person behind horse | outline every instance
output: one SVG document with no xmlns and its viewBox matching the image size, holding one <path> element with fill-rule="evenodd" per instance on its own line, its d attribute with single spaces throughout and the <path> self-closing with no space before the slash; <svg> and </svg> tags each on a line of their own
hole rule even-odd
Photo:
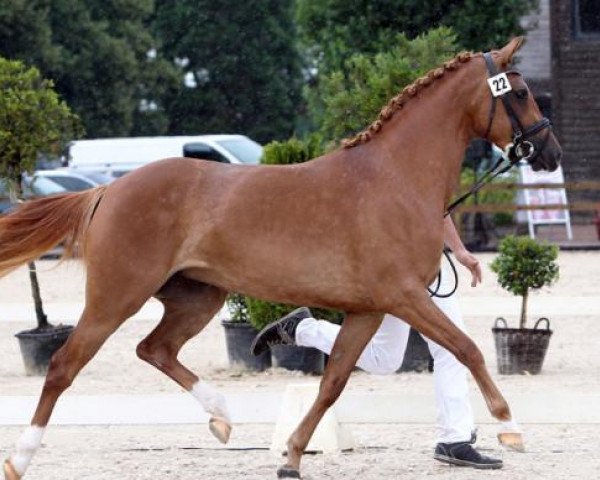
<svg viewBox="0 0 600 480">
<path fill-rule="evenodd" d="M 433 457 L 443 462 L 483 469 L 494 469 L 503 467 L 503 461 L 481 455 L 473 446 L 476 439 L 472 410 L 468 394 L 467 370 L 450 352 L 424 337 L 434 360 L 435 391 L 438 414 L 438 439 Z M 252 346 L 252 353 L 258 355 L 274 344 L 296 345 L 315 348 L 329 355 L 340 329 L 338 325 L 313 318 L 309 309 L 303 306 L 264 328 L 256 337 Z M 357 366 L 366 372 L 382 375 L 395 373 L 402 364 L 409 336 L 410 326 L 402 320 L 391 315 L 386 315 L 381 325 L 357 361 Z M 481 268 L 478 261 L 464 246 L 449 216 L 444 220 L 444 239 L 447 246 L 451 248 L 457 260 L 471 272 L 473 287 L 481 282 Z M 433 296 L 434 303 L 462 330 L 466 331 L 455 294 L 448 297 Z M 440 296 L 452 290 L 454 278 L 446 272 L 441 274 Z M 432 285 L 431 289 L 436 290 L 437 285 Z"/>
</svg>

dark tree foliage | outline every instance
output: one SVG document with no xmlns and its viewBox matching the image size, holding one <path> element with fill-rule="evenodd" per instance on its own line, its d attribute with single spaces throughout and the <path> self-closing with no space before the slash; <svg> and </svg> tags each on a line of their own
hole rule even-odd
<svg viewBox="0 0 600 480">
<path fill-rule="evenodd" d="M 295 46 L 295 31 L 293 21 L 293 0 L 234 1 L 228 0 L 217 2 L 206 0 L 157 0 L 156 31 L 162 43 L 164 56 L 175 61 L 181 72 L 182 86 L 168 95 L 169 133 L 178 134 L 233 132 L 246 134 L 260 142 L 288 137 L 294 131 L 297 105 L 300 98 L 300 62 Z"/>
<path fill-rule="evenodd" d="M 126 136 L 137 130 L 149 133 L 160 133 L 165 130 L 167 123 L 161 110 L 160 99 L 162 91 L 176 80 L 175 71 L 169 63 L 147 54 L 157 46 L 145 22 L 150 19 L 154 8 L 154 1 L 148 0 L 0 0 L 0 54 L 9 58 L 20 59 L 39 68 L 44 76 L 54 80 L 57 92 L 82 119 L 89 137 Z"/>
<path fill-rule="evenodd" d="M 387 45 L 393 44 L 397 34 L 403 33 L 410 39 L 433 28 L 444 26 L 452 27 L 457 35 L 459 47 L 471 50 L 481 51 L 502 46 L 514 35 L 524 33 L 518 20 L 537 6 L 539 0 L 459 0 L 455 1 L 439 0 L 297 0 L 297 19 L 299 30 L 308 58 L 322 70 L 330 71 L 343 68 L 344 60 L 353 53 L 374 53 L 386 51 Z"/>
<path fill-rule="evenodd" d="M 50 27 L 49 10 L 49 1 L 37 0 L 0 0 L 0 55 L 5 58 L 12 59 L 19 59 L 29 65 L 34 65 L 43 70 L 51 63 L 57 60 L 59 53 L 58 48 L 52 45 L 52 32 Z"/>
</svg>

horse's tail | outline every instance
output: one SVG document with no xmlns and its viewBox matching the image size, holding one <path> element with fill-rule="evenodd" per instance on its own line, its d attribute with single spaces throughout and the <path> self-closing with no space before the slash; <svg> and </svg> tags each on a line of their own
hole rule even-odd
<svg viewBox="0 0 600 480">
<path fill-rule="evenodd" d="M 64 243 L 64 251 L 63 258 L 72 258 L 82 246 L 83 240 L 87 227 L 97 205 L 104 193 L 106 186 L 102 186 L 82 192 L 59 194 L 25 202 L 17 206 L 15 210 L 8 214 L 0 217 L 0 278 L 23 264 L 34 260 L 60 243 Z"/>
</svg>

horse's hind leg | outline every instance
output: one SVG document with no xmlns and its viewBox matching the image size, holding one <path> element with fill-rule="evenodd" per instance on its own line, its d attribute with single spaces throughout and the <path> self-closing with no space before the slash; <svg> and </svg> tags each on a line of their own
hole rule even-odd
<svg viewBox="0 0 600 480">
<path fill-rule="evenodd" d="M 99 303 L 99 307 L 95 308 L 96 303 L 88 303 L 76 327 L 64 345 L 52 357 L 41 396 L 30 426 L 22 435 L 17 442 L 16 452 L 4 464 L 4 474 L 6 480 L 19 480 L 23 476 L 35 453 L 40 446 L 43 434 L 57 401 L 60 396 L 71 384 L 78 373 L 94 356 L 106 340 L 126 319 L 137 311 L 143 304 L 145 299 L 139 298 L 136 302 L 127 302 L 127 305 L 116 306 L 114 302 L 104 301 Z"/>
<path fill-rule="evenodd" d="M 223 395 L 219 393 L 207 383 L 199 380 L 197 376 L 180 363 L 177 357 L 180 350 L 185 343 L 200 332 L 219 310 L 223 304 L 228 293 L 216 287 L 185 278 L 180 274 L 175 274 L 155 296 L 164 304 L 165 310 L 164 315 L 158 326 L 137 346 L 137 353 L 140 358 L 154 366 L 171 378 L 194 396 L 201 404 L 205 411 L 211 415 L 209 426 L 211 431 L 220 442 L 226 443 L 230 437 L 231 423 Z"/>
<path fill-rule="evenodd" d="M 280 468 L 277 473 L 279 478 L 300 478 L 299 469 L 302 455 L 318 424 L 327 410 L 337 399 L 343 390 L 352 371 L 365 347 L 380 326 L 383 316 L 379 314 L 349 314 L 344 321 L 335 342 L 323 377 L 321 381 L 317 398 L 304 418 L 288 440 L 288 453 L 286 465 Z"/>
</svg>

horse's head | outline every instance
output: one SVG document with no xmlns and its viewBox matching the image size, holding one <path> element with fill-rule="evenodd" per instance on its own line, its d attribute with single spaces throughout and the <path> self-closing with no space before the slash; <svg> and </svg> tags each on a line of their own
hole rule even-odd
<svg viewBox="0 0 600 480">
<path fill-rule="evenodd" d="M 516 51 L 522 46 L 523 38 L 518 36 L 500 50 L 487 53 L 483 55 L 485 78 L 481 82 L 475 100 L 475 127 L 484 137 L 503 148 L 507 147 L 510 161 L 527 160 L 534 170 L 555 170 L 560 162 L 562 150 L 552 131 L 550 121 L 542 115 L 527 85 L 519 72 L 508 68 Z"/>
</svg>

